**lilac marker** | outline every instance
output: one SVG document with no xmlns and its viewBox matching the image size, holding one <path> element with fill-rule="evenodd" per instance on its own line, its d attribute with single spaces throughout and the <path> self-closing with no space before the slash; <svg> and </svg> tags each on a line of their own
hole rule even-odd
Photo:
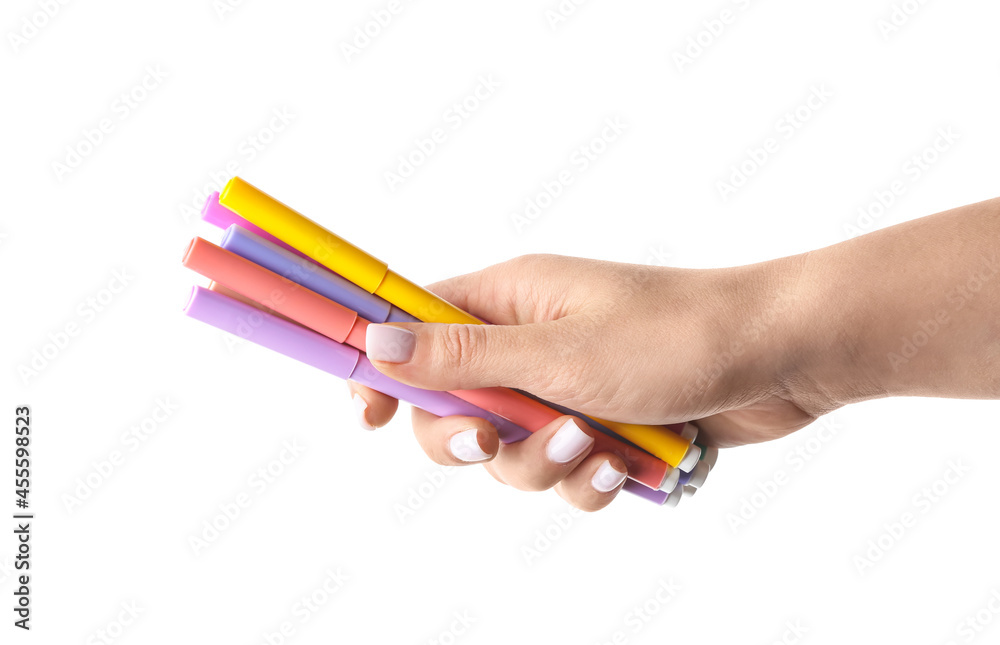
<svg viewBox="0 0 1000 645">
<path fill-rule="evenodd" d="M 313 331 L 262 311 L 252 306 L 202 287 L 194 287 L 191 297 L 184 310 L 187 315 L 344 379 L 349 379 L 398 399 L 405 401 L 439 416 L 474 416 L 485 419 L 496 427 L 501 441 L 507 443 L 524 439 L 532 433 L 498 416 L 480 409 L 446 392 L 419 389 L 394 380 L 375 369 L 364 354 L 356 349 L 332 340 Z"/>
<path fill-rule="evenodd" d="M 659 505 L 670 507 L 675 507 L 683 496 L 681 488 L 677 488 L 669 493 L 661 490 L 655 490 L 648 487 L 641 483 L 627 478 L 622 490 L 636 495 Z"/>
<path fill-rule="evenodd" d="M 231 225 L 224 233 L 220 246 L 307 288 L 356 312 L 362 317 L 374 323 L 393 322 L 419 322 L 416 318 L 400 310 L 379 297 L 371 294 L 338 275 L 310 261 L 299 257 L 238 225 Z"/>
</svg>

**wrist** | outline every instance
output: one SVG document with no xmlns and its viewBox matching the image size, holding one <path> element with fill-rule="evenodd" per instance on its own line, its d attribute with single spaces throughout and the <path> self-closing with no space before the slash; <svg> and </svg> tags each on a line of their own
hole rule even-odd
<svg viewBox="0 0 1000 645">
<path fill-rule="evenodd" d="M 862 288 L 868 280 L 855 250 L 847 245 L 833 246 L 780 260 L 790 305 L 783 324 L 787 350 L 779 373 L 790 399 L 805 411 L 818 416 L 851 403 L 887 396 L 889 386 L 878 348 L 884 335 L 878 320 L 893 306 L 889 300 Z"/>
<path fill-rule="evenodd" d="M 807 332 L 813 322 L 806 319 L 801 288 L 802 274 L 808 261 L 806 256 L 793 256 L 751 265 L 707 271 L 699 287 L 701 307 L 692 312 L 708 341 L 703 347 L 698 370 L 690 385 L 704 404 L 701 414 L 746 407 L 776 397 L 792 402 L 806 411 L 817 415 L 840 406 L 820 393 L 822 389 L 810 376 L 816 349 Z"/>
<path fill-rule="evenodd" d="M 863 328 L 856 321 L 858 308 L 847 305 L 842 284 L 834 275 L 828 259 L 817 251 L 727 270 L 730 283 L 727 312 L 730 352 L 739 355 L 731 370 L 735 381 L 725 385 L 730 392 L 740 392 L 744 405 L 774 397 L 790 402 L 811 416 L 818 417 L 848 403 L 883 395 L 873 370 L 859 370 L 855 363 L 863 340 L 850 331 Z"/>
</svg>

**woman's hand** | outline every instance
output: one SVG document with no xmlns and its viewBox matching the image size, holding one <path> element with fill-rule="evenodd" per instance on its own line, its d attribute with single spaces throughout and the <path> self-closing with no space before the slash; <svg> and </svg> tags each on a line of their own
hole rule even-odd
<svg viewBox="0 0 1000 645">
<path fill-rule="evenodd" d="M 430 286 L 431 291 L 495 325 L 398 324 L 370 326 L 367 338 L 368 356 L 379 370 L 402 382 L 426 389 L 449 390 L 502 386 L 521 389 L 584 414 L 628 422 L 659 424 L 697 419 L 704 438 L 721 447 L 773 439 L 808 424 L 820 410 L 802 408 L 780 386 L 781 357 L 791 351 L 784 340 L 786 310 L 796 295 L 791 291 L 794 260 L 734 269 L 699 271 L 620 264 L 556 256 L 527 256 Z M 615 498 L 627 471 L 619 457 L 609 453 L 591 454 L 593 429 L 564 416 L 522 442 L 503 445 L 490 423 L 476 417 L 438 417 L 415 408 L 412 421 L 418 442 L 434 461 L 447 465 L 482 463 L 495 478 L 525 491 L 554 487 L 569 502 L 587 511 L 602 508 Z M 395 412 L 397 401 L 355 383 L 350 384 L 362 425 L 370 428 L 385 425 Z"/>
<path fill-rule="evenodd" d="M 730 269 L 692 270 L 620 264 L 555 256 L 527 256 L 430 286 L 433 292 L 495 325 L 396 324 L 369 327 L 367 353 L 377 368 L 391 377 L 422 388 L 448 390 L 498 386 L 518 388 L 581 413 L 624 422 L 659 424 L 695 420 L 707 442 L 723 447 L 776 439 L 808 424 L 818 416 L 850 402 L 895 395 L 1000 399 L 1000 198 L 905 223 L 798 256 Z M 591 429 L 564 416 L 519 444 L 499 445 L 495 429 L 479 418 L 439 418 L 414 409 L 413 423 L 418 440 L 431 458 L 443 464 L 482 463 L 499 480 L 528 491 L 554 487 L 567 500 L 586 511 L 604 507 L 614 498 L 624 478 L 624 464 L 613 454 L 591 454 Z M 351 383 L 363 425 L 381 426 L 394 415 L 396 400 Z"/>
</svg>

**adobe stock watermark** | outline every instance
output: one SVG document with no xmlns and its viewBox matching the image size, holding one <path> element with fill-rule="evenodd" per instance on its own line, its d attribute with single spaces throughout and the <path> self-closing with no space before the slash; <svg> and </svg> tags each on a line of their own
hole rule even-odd
<svg viewBox="0 0 1000 645">
<path fill-rule="evenodd" d="M 795 645 L 801 642 L 809 630 L 800 619 L 793 619 L 785 622 L 783 626 L 783 631 L 779 637 L 771 641 L 772 645 Z"/>
<path fill-rule="evenodd" d="M 116 611 L 115 616 L 100 628 L 91 633 L 84 642 L 87 645 L 96 645 L 100 644 L 109 645 L 123 636 L 145 610 L 136 600 L 123 601 Z"/>
<path fill-rule="evenodd" d="M 18 26 L 7 33 L 8 41 L 14 54 L 18 54 L 27 44 L 41 34 L 45 29 L 60 13 L 63 7 L 69 4 L 70 0 L 36 0 L 37 9 L 22 16 Z"/>
<path fill-rule="evenodd" d="M 880 532 L 866 543 L 865 547 L 855 554 L 852 560 L 858 574 L 864 576 L 874 567 L 919 524 L 920 520 L 949 495 L 954 486 L 967 476 L 972 469 L 962 458 L 956 458 L 949 461 L 941 475 L 912 495 L 909 506 L 896 517 L 882 524 Z"/>
<path fill-rule="evenodd" d="M 859 207 L 854 221 L 843 224 L 846 237 L 855 237 L 873 230 L 877 224 L 909 189 L 913 185 L 919 182 L 940 160 L 945 153 L 951 150 L 962 137 L 950 125 L 938 129 L 930 143 L 908 157 L 901 167 L 899 175 L 886 182 L 883 186 L 873 191 L 871 200 Z"/>
<path fill-rule="evenodd" d="M 972 643 L 989 629 L 1000 614 L 1000 588 L 993 588 L 983 604 L 956 624 L 955 629 L 956 638 L 949 640 L 946 645 L 955 645 Z"/>
<path fill-rule="evenodd" d="M 469 632 L 471 626 L 480 620 L 468 610 L 453 611 L 448 625 L 435 635 L 426 639 L 427 645 L 453 645 Z"/>
<path fill-rule="evenodd" d="M 671 577 L 658 579 L 653 589 L 646 598 L 635 604 L 626 611 L 621 620 L 621 626 L 616 628 L 610 635 L 598 641 L 598 645 L 626 645 L 645 630 L 651 622 L 663 613 L 680 592 L 681 588 Z"/>
<path fill-rule="evenodd" d="M 154 93 L 168 76 L 159 64 L 145 66 L 143 77 L 112 100 L 108 109 L 108 113 L 89 126 L 85 126 L 77 139 L 66 146 L 65 151 L 60 159 L 52 161 L 51 168 L 57 181 L 62 182 L 66 177 L 74 172 L 104 144 L 109 136 L 116 131 L 119 125 L 131 117 Z"/>
<path fill-rule="evenodd" d="M 980 293 L 995 277 L 1000 270 L 1000 258 L 995 254 L 982 258 L 980 266 L 970 271 L 966 280 L 946 291 L 944 295 L 950 309 L 943 307 L 937 309 L 926 318 L 918 322 L 908 334 L 900 337 L 901 344 L 898 352 L 887 352 L 887 359 L 895 372 L 906 366 L 912 360 L 940 333 L 949 327 L 954 313 L 961 311 L 971 302 L 977 298 Z"/>
<path fill-rule="evenodd" d="M 832 415 L 828 415 L 819 419 L 798 434 L 811 432 L 811 436 L 801 440 L 786 453 L 783 462 L 785 466 L 775 469 L 772 473 L 756 483 L 752 492 L 740 498 L 737 509 L 726 514 L 726 521 L 733 535 L 737 535 L 751 523 L 778 495 L 793 480 L 795 475 L 802 472 L 839 434 L 843 428 Z"/>
<path fill-rule="evenodd" d="M 823 84 L 811 86 L 805 100 L 785 112 L 774 122 L 773 133 L 766 136 L 760 144 L 748 147 L 744 158 L 730 166 L 729 173 L 724 179 L 717 180 L 716 189 L 723 202 L 727 202 L 734 195 L 747 185 L 751 178 L 764 168 L 780 151 L 784 143 L 788 143 L 832 101 L 834 94 Z"/>
<path fill-rule="evenodd" d="M 434 497 L 445 485 L 451 476 L 458 472 L 458 467 L 452 466 L 436 465 L 433 469 L 424 473 L 421 481 L 409 487 L 404 501 L 394 503 L 393 509 L 401 525 L 406 523 Z"/>
<path fill-rule="evenodd" d="M 364 22 L 355 26 L 351 35 L 341 41 L 340 49 L 346 61 L 350 63 L 359 56 L 378 39 L 413 0 L 388 0 L 383 7 L 377 8 L 370 11 L 369 16 Z"/>
<path fill-rule="evenodd" d="M 316 587 L 301 595 L 294 601 L 289 609 L 288 614 L 273 631 L 269 630 L 262 633 L 260 642 L 264 645 L 283 645 L 289 642 L 297 633 L 314 615 L 327 606 L 333 597 L 341 591 L 344 586 L 351 578 L 339 568 L 331 566 L 325 569 L 323 579 Z"/>
<path fill-rule="evenodd" d="M 180 407 L 169 397 L 158 397 L 150 413 L 121 433 L 119 440 L 120 446 L 110 451 L 104 458 L 92 461 L 88 472 L 76 478 L 71 492 L 64 492 L 61 497 L 64 508 L 71 515 L 82 507 L 86 501 L 129 461 L 130 455 L 134 454 L 152 438 Z"/>
<path fill-rule="evenodd" d="M 212 4 L 212 8 L 215 13 L 217 18 L 222 21 L 231 14 L 246 3 L 246 0 L 213 0 Z"/>
<path fill-rule="evenodd" d="M 588 171 L 618 141 L 628 128 L 628 124 L 619 116 L 613 116 L 605 119 L 598 133 L 577 147 L 569 154 L 567 164 L 548 178 L 542 181 L 539 187 L 525 199 L 523 207 L 511 211 L 509 217 L 517 233 L 522 234 L 526 227 L 540 218 L 570 186 L 574 185 L 579 177 Z"/>
<path fill-rule="evenodd" d="M 82 300 L 73 310 L 73 316 L 64 325 L 47 333 L 44 341 L 33 349 L 29 359 L 21 361 L 17 366 L 17 373 L 23 385 L 27 385 L 49 368 L 57 358 L 70 348 L 88 326 L 92 324 L 124 291 L 132 283 L 133 277 L 127 268 L 112 271 L 111 276 L 106 285 Z"/>
<path fill-rule="evenodd" d="M 571 507 L 566 510 L 551 514 L 545 525 L 535 531 L 532 537 L 520 547 L 520 552 L 526 565 L 531 567 L 575 526 L 586 513 L 575 507 Z"/>
<path fill-rule="evenodd" d="M 263 497 L 301 456 L 306 448 L 299 444 L 297 439 L 286 440 L 273 458 L 256 469 L 246 480 L 244 487 L 230 498 L 219 503 L 208 519 L 203 520 L 199 529 L 188 536 L 188 544 L 195 556 L 200 556 L 208 547 L 217 542 L 224 533 L 228 531 L 255 501 Z"/>
<path fill-rule="evenodd" d="M 583 5 L 587 4 L 588 0 L 559 0 L 544 11 L 544 17 L 551 31 L 555 32 L 560 27 L 570 20 Z"/>
<path fill-rule="evenodd" d="M 233 149 L 233 154 L 215 170 L 209 172 L 204 182 L 192 191 L 191 199 L 178 205 L 181 218 L 186 224 L 198 219 L 208 197 L 214 192 L 221 192 L 230 178 L 242 174 L 245 169 L 268 150 L 278 138 L 299 117 L 284 105 L 273 109 L 249 135 L 236 142 Z"/>
<path fill-rule="evenodd" d="M 696 31 L 689 35 L 684 44 L 672 53 L 672 58 L 679 73 L 683 73 L 709 50 L 746 11 L 755 3 L 750 0 L 731 0 L 731 2 L 704 20 Z"/>
<path fill-rule="evenodd" d="M 901 2 L 894 2 L 888 14 L 878 19 L 876 23 L 876 26 L 884 42 L 888 42 L 891 38 L 900 32 L 920 11 L 930 0 L 904 0 Z"/>
<path fill-rule="evenodd" d="M 471 92 L 445 109 L 442 115 L 442 123 L 434 126 L 424 135 L 414 139 L 412 147 L 406 152 L 397 156 L 395 169 L 384 172 L 383 176 L 389 191 L 394 192 L 414 175 L 416 171 L 435 155 L 448 140 L 451 133 L 459 130 L 493 97 L 501 85 L 490 72 L 479 75 L 477 84 Z"/>
<path fill-rule="evenodd" d="M 662 243 L 655 246 L 648 246 L 643 258 L 643 263 L 649 266 L 664 267 L 669 266 L 673 256 L 673 252 L 668 249 Z"/>
</svg>

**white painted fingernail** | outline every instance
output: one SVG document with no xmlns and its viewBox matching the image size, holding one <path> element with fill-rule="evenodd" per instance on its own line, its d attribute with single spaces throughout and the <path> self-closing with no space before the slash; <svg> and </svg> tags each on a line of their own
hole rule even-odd
<svg viewBox="0 0 1000 645">
<path fill-rule="evenodd" d="M 392 363 L 406 363 L 412 358 L 415 348 L 415 334 L 409 330 L 391 325 L 381 324 L 372 324 L 367 327 L 366 334 L 366 351 L 368 359 Z"/>
<path fill-rule="evenodd" d="M 479 462 L 487 459 L 491 456 L 482 450 L 478 442 L 478 431 L 475 427 L 453 435 L 448 443 L 453 456 L 465 462 Z"/>
<path fill-rule="evenodd" d="M 572 461 L 585 452 L 594 443 L 594 438 L 582 431 L 573 419 L 568 419 L 547 443 L 546 448 L 547 457 L 554 462 L 562 464 Z"/>
<path fill-rule="evenodd" d="M 627 473 L 619 471 L 612 466 L 608 460 L 605 460 L 598 469 L 593 476 L 591 482 L 594 489 L 601 493 L 606 493 L 615 489 L 623 482 L 627 475 Z"/>
<path fill-rule="evenodd" d="M 368 406 L 367 402 L 357 393 L 354 393 L 352 397 L 353 402 L 358 421 L 362 428 L 369 430 L 375 430 L 375 427 L 368 422 L 366 417 L 366 413 Z"/>
</svg>

